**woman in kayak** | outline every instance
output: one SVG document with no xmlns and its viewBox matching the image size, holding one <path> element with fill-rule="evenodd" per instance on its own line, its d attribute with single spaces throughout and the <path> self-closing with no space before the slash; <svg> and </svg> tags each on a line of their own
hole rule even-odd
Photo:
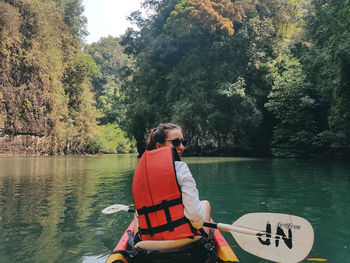
<svg viewBox="0 0 350 263">
<path fill-rule="evenodd" d="M 172 123 L 162 123 L 157 128 L 151 129 L 146 151 L 141 158 L 136 168 L 133 180 L 133 195 L 136 211 L 134 221 L 134 229 L 139 231 L 134 240 L 174 240 L 194 236 L 197 229 L 201 229 L 205 220 L 209 222 L 211 209 L 208 201 L 200 201 L 198 192 L 195 181 L 187 165 L 183 162 L 180 159 L 187 145 L 187 140 L 183 138 L 181 127 Z"/>
</svg>

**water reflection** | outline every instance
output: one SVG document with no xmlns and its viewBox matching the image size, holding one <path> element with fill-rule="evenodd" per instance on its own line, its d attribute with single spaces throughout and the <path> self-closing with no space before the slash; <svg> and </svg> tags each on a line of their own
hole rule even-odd
<svg viewBox="0 0 350 263">
<path fill-rule="evenodd" d="M 100 211 L 104 208 L 115 203 L 128 204 L 132 203 L 131 187 L 132 175 L 138 159 L 133 155 L 105 155 L 107 156 L 63 157 L 0 157 L 0 262 L 67 262 L 102 263 L 130 222 L 132 215 L 124 213 L 113 215 L 103 215 Z M 310 256 L 326 258 L 331 262 L 346 262 L 349 251 L 350 232 L 347 225 L 350 219 L 350 195 L 348 191 L 350 187 L 350 165 L 343 162 L 316 160 L 283 160 L 232 158 L 183 158 L 189 165 L 198 185 L 201 199 L 207 199 L 211 201 L 213 218 L 218 222 L 229 223 L 246 213 L 255 212 L 273 212 L 294 214 L 308 219 L 315 228 L 315 244 Z M 237 248 L 237 254 L 245 263 L 265 262 Z M 235 245 L 235 241 L 229 234 L 223 233 L 231 245 Z"/>
<path fill-rule="evenodd" d="M 315 243 L 310 255 L 311 257 L 326 258 L 331 262 L 347 262 L 349 253 L 350 232 L 348 226 L 350 215 L 349 209 L 350 205 L 350 165 L 342 161 L 314 160 L 281 160 L 257 159 L 253 161 L 246 160 L 218 163 L 199 163 L 193 162 L 189 166 L 194 175 L 200 191 L 201 199 L 207 199 L 211 201 L 213 209 L 212 213 L 215 220 L 225 223 L 230 223 L 246 213 L 261 212 L 289 213 L 306 218 L 313 225 L 315 232 Z M 244 252 L 236 245 L 238 254 L 243 262 L 266 262 Z M 226 237 L 231 245 L 236 243 L 229 234 L 224 233 Z"/>
<path fill-rule="evenodd" d="M 105 232 L 106 227 L 115 225 L 120 220 L 125 220 L 125 216 L 103 218 L 99 210 L 112 203 L 127 203 L 131 202 L 130 187 L 131 174 L 137 160 L 132 156 L 80 157 L 6 157 L 0 158 L 0 194 L 1 198 L 0 211 L 0 232 L 2 236 L 0 244 L 0 257 L 2 262 L 79 262 L 83 255 L 108 253 L 113 246 Z M 105 247 L 105 251 L 101 251 L 101 247 Z M 97 247 L 99 251 L 93 251 Z"/>
</svg>

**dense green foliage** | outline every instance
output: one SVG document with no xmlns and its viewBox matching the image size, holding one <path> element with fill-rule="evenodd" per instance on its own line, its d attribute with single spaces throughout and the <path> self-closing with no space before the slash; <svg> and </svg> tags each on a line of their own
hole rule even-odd
<svg viewBox="0 0 350 263">
<path fill-rule="evenodd" d="M 91 78 L 94 82 L 101 75 L 100 66 L 104 71 L 104 65 L 99 65 L 98 61 L 86 52 L 82 51 L 83 40 L 87 33 L 85 28 L 86 18 L 82 16 L 83 10 L 81 0 L 66 0 L 62 1 L 48 0 L 1 0 L 0 5 L 0 101 L 0 135 L 26 135 L 37 136 L 45 138 L 45 142 L 40 151 L 44 153 L 55 154 L 66 153 L 78 153 L 84 151 L 90 141 L 96 141 L 95 136 L 99 136 L 99 132 L 104 129 L 97 126 L 97 118 L 106 119 L 110 118 L 108 108 L 109 104 L 97 107 L 91 83 Z M 114 86 L 117 82 L 115 77 L 109 79 L 105 89 L 102 93 L 106 98 L 100 97 L 99 106 L 104 99 L 108 101 L 119 100 L 109 94 L 115 95 Z M 118 143 L 119 152 L 130 152 L 130 141 Z M 109 145 L 108 152 L 115 152 L 117 149 L 112 150 Z M 119 132 L 121 140 L 125 139 L 123 134 Z M 114 71 L 114 65 L 110 65 L 110 71 Z M 98 113 L 99 108 L 103 114 Z M 117 103 L 112 104 L 113 108 Z"/>
<path fill-rule="evenodd" d="M 136 139 L 138 153 L 144 152 L 148 130 L 161 122 L 173 121 L 181 125 L 190 142 L 188 149 L 191 154 L 256 155 L 272 155 L 282 157 L 321 155 L 350 155 L 350 0 L 165 0 L 144 0 L 143 5 L 150 15 L 144 18 L 139 10 L 129 16 L 139 29 L 130 29 L 120 38 L 108 37 L 90 45 L 83 45 L 86 19 L 82 15 L 83 9 L 79 0 L 54 1 L 30 0 L 1 0 L 0 5 L 0 134 L 32 134 L 47 137 L 51 153 L 90 151 L 128 152 L 133 150 L 132 136 Z"/>
<path fill-rule="evenodd" d="M 320 133 L 315 134 L 314 143 L 322 152 L 332 152 L 338 154 L 344 153 L 349 155 L 350 145 L 350 83 L 349 79 L 350 73 L 350 2 L 347 0 L 336 0 L 326 1 L 312 0 L 313 14 L 307 20 L 308 23 L 306 29 L 307 38 L 312 45 L 307 49 L 299 50 L 298 56 L 303 63 L 305 72 L 309 77 L 314 89 L 320 93 L 320 98 L 319 103 L 323 109 L 319 113 L 325 119 L 318 122 L 323 125 Z"/>
<path fill-rule="evenodd" d="M 314 134 L 317 130 L 317 123 L 315 123 L 315 116 L 317 107 L 311 84 L 307 81 L 305 73 L 302 71 L 301 66 L 297 59 L 284 56 L 275 60 L 270 76 L 273 81 L 272 89 L 268 97 L 268 102 L 264 105 L 275 117 L 278 121 L 274 128 L 272 144 L 272 151 L 277 156 L 287 156 L 292 157 L 306 154 L 312 152 L 312 147 L 310 143 Z"/>
<path fill-rule="evenodd" d="M 98 121 L 102 124 L 113 123 L 122 123 L 125 118 L 126 106 L 124 102 L 125 97 L 121 88 L 123 83 L 121 79 L 124 68 L 131 65 L 131 62 L 123 52 L 124 50 L 120 44 L 119 38 L 114 38 L 110 36 L 106 38 L 102 38 L 96 43 L 86 46 L 85 51 L 90 54 L 96 63 L 100 68 L 100 72 L 92 77 L 92 82 L 98 109 L 102 114 Z"/>
<path fill-rule="evenodd" d="M 101 152 L 106 153 L 129 153 L 137 151 L 134 146 L 136 144 L 128 139 L 126 133 L 119 128 L 117 124 L 108 124 L 99 126 L 94 137 L 90 141 L 86 149 L 87 152 L 92 153 L 97 153 Z"/>
<path fill-rule="evenodd" d="M 0 78 L 0 90 L 2 97 L 0 129 L 6 134 L 16 135 L 25 134 L 47 137 L 47 153 L 69 153 L 81 151 L 91 135 L 92 130 L 96 124 L 93 97 L 90 91 L 90 76 L 98 71 L 95 61 L 81 51 L 82 38 L 85 34 L 84 26 L 85 20 L 81 15 L 83 11 L 80 1 L 76 0 L 55 1 L 51 0 L 39 1 L 1 0 L 0 5 L 0 63 L 1 67 Z"/>
<path fill-rule="evenodd" d="M 160 122 L 173 121 L 181 124 L 191 143 L 190 152 L 200 154 L 270 154 L 283 157 L 349 153 L 350 114 L 349 59 L 350 50 L 349 1 L 301 0 L 236 1 L 220 0 L 166 0 L 162 1 L 146 0 L 143 6 L 151 10 L 152 16 L 143 18 L 140 12 L 135 12 L 129 17 L 141 30 L 129 30 L 123 37 L 122 43 L 126 52 L 135 62 L 124 85 L 128 102 L 128 128 L 137 140 L 138 151 L 143 152 L 147 130 Z"/>
<path fill-rule="evenodd" d="M 125 124 L 127 105 L 125 102 L 125 91 L 122 89 L 123 85 L 122 77 L 124 69 L 131 66 L 131 62 L 123 52 L 124 50 L 120 43 L 119 38 L 109 37 L 100 39 L 97 43 L 93 43 L 85 47 L 84 51 L 90 55 L 99 67 L 100 71 L 92 77 L 92 84 L 96 102 L 96 107 L 99 112 L 98 121 L 100 125 L 96 131 L 92 140 L 90 140 L 86 150 L 90 152 L 119 153 L 127 153 L 135 151 L 134 147 L 135 143 L 131 136 L 128 136 L 117 126 Z"/>
</svg>

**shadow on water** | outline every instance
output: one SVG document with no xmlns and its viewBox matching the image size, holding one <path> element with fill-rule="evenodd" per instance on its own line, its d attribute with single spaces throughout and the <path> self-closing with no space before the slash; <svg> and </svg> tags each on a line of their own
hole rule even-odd
<svg viewBox="0 0 350 263">
<path fill-rule="evenodd" d="M 121 212 L 113 215 L 103 215 L 100 211 L 104 208 L 115 203 L 126 204 L 132 203 L 131 185 L 133 171 L 137 162 L 136 155 L 106 155 L 104 156 L 38 157 L 0 157 L 0 262 L 73 262 L 96 263 L 103 262 L 132 219 L 132 215 Z M 288 213 L 303 217 L 311 222 L 315 230 L 315 245 L 309 257 L 327 258 L 331 262 L 347 262 L 349 253 L 350 232 L 348 225 L 350 218 L 350 165 L 344 162 L 317 160 L 298 160 L 294 159 L 284 160 L 237 158 L 192 158 L 183 158 L 188 164 L 196 180 L 201 199 L 209 199 L 212 205 L 212 215 L 217 222 L 230 223 L 244 214 L 252 212 L 265 212 Z M 244 263 L 266 262 L 248 254 L 236 246 L 237 253 Z M 229 243 L 236 247 L 235 241 L 228 233 L 224 233 Z"/>
</svg>

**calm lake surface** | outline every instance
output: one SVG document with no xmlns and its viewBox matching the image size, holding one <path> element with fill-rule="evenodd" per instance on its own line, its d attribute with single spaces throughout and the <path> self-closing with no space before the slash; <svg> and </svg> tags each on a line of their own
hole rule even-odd
<svg viewBox="0 0 350 263">
<path fill-rule="evenodd" d="M 59 262 L 68 262 L 99 263 L 104 261 L 132 219 L 132 215 L 122 212 L 111 215 L 104 215 L 99 211 L 108 206 L 114 204 L 132 204 L 131 186 L 133 170 L 137 163 L 136 155 L 105 155 L 101 156 L 46 157 L 0 157 L 0 263 L 25 262 L 42 263 Z M 212 216 L 216 222 L 231 223 L 246 213 L 259 212 L 288 213 L 305 218 L 313 225 L 315 232 L 315 244 L 308 258 L 326 258 L 330 263 L 350 262 L 350 163 L 345 161 L 313 160 L 290 160 L 231 158 L 182 158 L 188 164 L 196 180 L 201 199 L 208 199 L 212 205 Z M 267 262 L 249 254 L 239 248 L 229 233 L 223 233 L 227 240 L 243 263 Z"/>
</svg>

